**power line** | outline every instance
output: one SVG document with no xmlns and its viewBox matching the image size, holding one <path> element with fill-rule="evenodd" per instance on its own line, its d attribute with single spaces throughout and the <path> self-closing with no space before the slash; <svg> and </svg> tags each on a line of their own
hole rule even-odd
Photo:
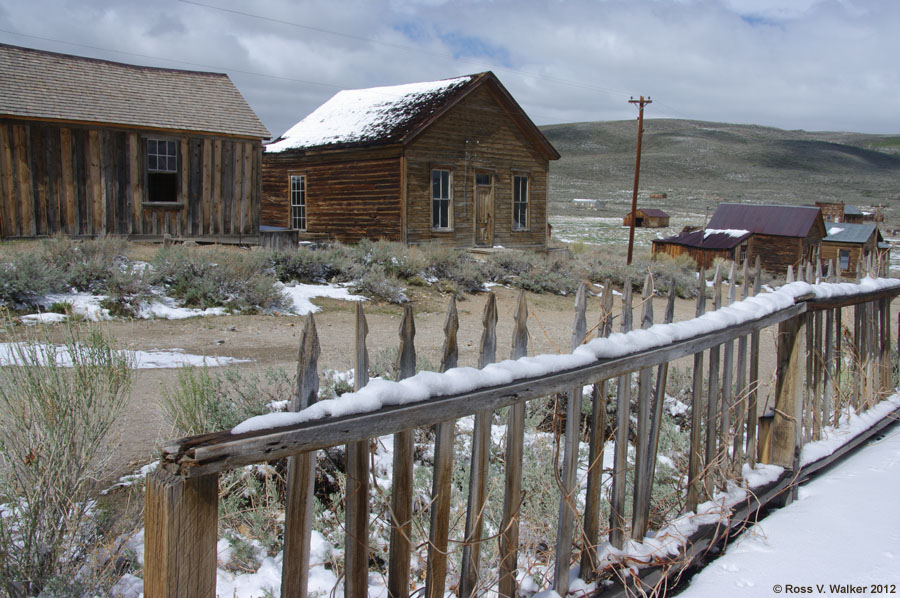
<svg viewBox="0 0 900 598">
<path fill-rule="evenodd" d="M 433 51 L 413 46 L 409 46 L 327 29 L 261 15 L 236 10 L 205 3 L 194 0 L 178 0 L 179 2 L 251 18 L 285 25 L 307 30 L 402 50 L 446 59 L 456 62 L 461 62 L 487 68 L 491 70 L 510 73 L 525 77 L 530 77 L 614 96 L 626 95 L 626 92 L 609 88 L 605 88 L 533 72 L 525 71 L 467 58 L 459 58 L 451 54 Z"/>
</svg>

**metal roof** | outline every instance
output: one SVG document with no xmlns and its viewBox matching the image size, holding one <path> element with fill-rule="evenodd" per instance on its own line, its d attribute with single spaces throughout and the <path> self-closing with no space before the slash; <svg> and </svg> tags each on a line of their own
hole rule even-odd
<svg viewBox="0 0 900 598">
<path fill-rule="evenodd" d="M 851 205 L 844 205 L 844 215 L 857 215 L 861 216 L 865 214 L 856 207 Z"/>
<path fill-rule="evenodd" d="M 759 234 L 794 237 L 806 237 L 817 220 L 821 218 L 821 212 L 818 207 L 753 204 L 741 204 L 721 203 L 706 226 L 711 229 L 744 229 Z"/>
<path fill-rule="evenodd" d="M 749 231 L 742 235 L 736 235 L 724 232 L 712 233 L 707 234 L 706 230 L 697 230 L 695 231 L 685 232 L 671 237 L 653 240 L 654 243 L 659 243 L 672 244 L 704 249 L 730 249 L 739 245 L 753 234 Z"/>
<path fill-rule="evenodd" d="M 825 242 L 848 243 L 866 243 L 876 232 L 876 224 L 872 223 L 827 223 L 826 228 L 827 236 L 821 241 Z"/>
<path fill-rule="evenodd" d="M 192 131 L 260 139 L 267 138 L 271 135 L 226 74 L 146 67 L 0 44 L 0 115 L 26 118 Z"/>
</svg>

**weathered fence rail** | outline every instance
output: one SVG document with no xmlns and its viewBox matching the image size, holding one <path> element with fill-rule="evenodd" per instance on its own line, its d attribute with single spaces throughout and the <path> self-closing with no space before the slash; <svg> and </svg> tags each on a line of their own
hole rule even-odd
<svg viewBox="0 0 900 598">
<path fill-rule="evenodd" d="M 282 596 L 306 596 L 315 470 L 314 451 L 346 444 L 344 594 L 351 598 L 367 596 L 369 565 L 370 438 L 394 434 L 390 513 L 391 531 L 387 584 L 390 597 L 410 595 L 411 522 L 413 515 L 413 429 L 435 425 L 434 471 L 432 478 L 425 589 L 426 598 L 442 598 L 450 586 L 463 598 L 486 592 L 485 565 L 481 556 L 487 484 L 502 484 L 505 499 L 498 534 L 499 552 L 492 579 L 500 596 L 516 597 L 526 402 L 550 396 L 563 397 L 565 430 L 558 456 L 548 460 L 560 487 L 553 588 L 565 596 L 572 564 L 579 563 L 585 580 L 600 575 L 598 555 L 605 541 L 622 550 L 627 537 L 641 541 L 650 528 L 651 494 L 658 456 L 660 427 L 670 363 L 693 356 L 689 462 L 683 505 L 688 513 L 740 475 L 742 464 L 774 463 L 800 473 L 800 450 L 805 441 L 815 439 L 849 407 L 861 412 L 892 389 L 890 300 L 900 293 L 900 286 L 877 283 L 835 291 L 836 287 L 807 287 L 810 292 L 764 315 L 743 318 L 713 330 L 705 325 L 672 341 L 536 376 L 522 375 L 512 381 L 451 394 L 432 393 L 422 400 L 372 410 L 239 433 L 227 431 L 177 440 L 163 448 L 162 467 L 148 479 L 146 501 L 145 593 L 148 598 L 216 595 L 217 474 L 237 467 L 288 457 L 288 468 Z M 474 415 L 467 506 L 458 578 L 447 580 L 455 420 Z M 311 315 L 301 337 L 293 412 L 312 406 L 318 397 L 318 339 Z M 777 326 L 773 409 L 760 414 L 760 331 Z M 491 424 L 502 408 L 507 408 L 505 480 L 487 479 Z M 497 306 L 492 295 L 485 305 L 478 367 L 484 368 L 497 360 Z M 414 375 L 415 326 L 411 307 L 405 310 L 398 361 L 401 380 Z M 454 370 L 458 362 L 456 306 L 450 300 L 440 371 Z M 366 321 L 360 305 L 355 330 L 356 388 L 367 385 Z M 516 310 L 511 360 L 527 355 L 528 311 L 523 293 Z M 577 500 L 582 402 L 589 399 L 587 459 L 580 460 L 588 478 L 582 508 Z M 607 406 L 613 380 L 616 384 L 613 471 L 603 471 Z M 613 289 L 607 282 L 599 302 L 600 318 L 592 333 L 601 338 L 613 333 Z M 572 350 L 587 342 L 586 290 L 578 290 Z M 652 280 L 646 279 L 641 299 L 640 329 L 653 327 Z M 618 318 L 624 333 L 632 328 L 631 285 L 628 281 Z M 759 294 L 759 266 L 753 278 L 744 267 L 742 298 Z M 611 479 L 608 526 L 599 520 L 605 476 Z M 854 309 L 853 332 L 843 345 L 842 308 Z M 842 357 L 850 357 L 850 393 L 841 392 Z M 631 519 L 626 516 L 626 472 L 633 471 Z M 733 268 L 727 304 L 741 310 Z M 721 277 L 716 272 L 712 305 L 718 310 L 723 302 Z M 674 320 L 674 284 L 669 286 L 665 323 Z M 706 289 L 701 286 L 696 315 L 705 313 Z M 628 462 L 628 446 L 634 445 L 634 465 Z M 810 282 L 815 276 L 808 267 L 800 270 Z M 637 375 L 636 400 L 631 399 L 633 377 Z"/>
</svg>

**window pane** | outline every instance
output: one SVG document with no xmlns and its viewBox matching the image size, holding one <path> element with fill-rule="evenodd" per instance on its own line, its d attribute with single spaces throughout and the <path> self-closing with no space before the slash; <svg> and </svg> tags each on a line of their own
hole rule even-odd
<svg viewBox="0 0 900 598">
<path fill-rule="evenodd" d="M 167 166 L 169 171 L 174 172 L 177 170 L 176 162 L 176 158 L 173 156 L 168 157 L 168 162 Z"/>
<path fill-rule="evenodd" d="M 491 185 L 491 174 L 476 174 L 476 185 Z"/>
<path fill-rule="evenodd" d="M 148 168 L 151 170 L 157 170 L 157 156 L 154 154 L 148 154 Z"/>
<path fill-rule="evenodd" d="M 148 153 L 152 154 L 156 154 L 157 152 L 157 141 L 152 139 L 148 140 Z"/>
<path fill-rule="evenodd" d="M 166 144 L 166 151 L 168 155 L 173 157 L 176 155 L 175 142 L 173 141 L 167 141 Z"/>
<path fill-rule="evenodd" d="M 441 198 L 441 175 L 440 171 L 434 170 L 432 172 L 432 194 L 433 198 Z"/>
</svg>

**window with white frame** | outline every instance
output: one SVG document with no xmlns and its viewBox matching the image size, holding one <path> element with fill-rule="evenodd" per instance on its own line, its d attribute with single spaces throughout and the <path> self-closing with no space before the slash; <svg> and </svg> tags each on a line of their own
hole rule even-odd
<svg viewBox="0 0 900 598">
<path fill-rule="evenodd" d="M 303 231 L 307 229 L 306 200 L 306 192 L 305 175 L 290 175 L 290 214 L 291 228 Z"/>
<path fill-rule="evenodd" d="M 513 230 L 527 230 L 529 226 L 529 180 L 527 176 L 523 175 L 517 175 L 513 177 Z"/>
<path fill-rule="evenodd" d="M 147 202 L 178 202 L 178 145 L 175 140 L 153 139 L 147 139 Z"/>
<path fill-rule="evenodd" d="M 451 208 L 452 196 L 452 174 L 450 170 L 442 169 L 432 169 L 432 229 L 447 230 L 451 228 L 452 212 Z"/>
</svg>

